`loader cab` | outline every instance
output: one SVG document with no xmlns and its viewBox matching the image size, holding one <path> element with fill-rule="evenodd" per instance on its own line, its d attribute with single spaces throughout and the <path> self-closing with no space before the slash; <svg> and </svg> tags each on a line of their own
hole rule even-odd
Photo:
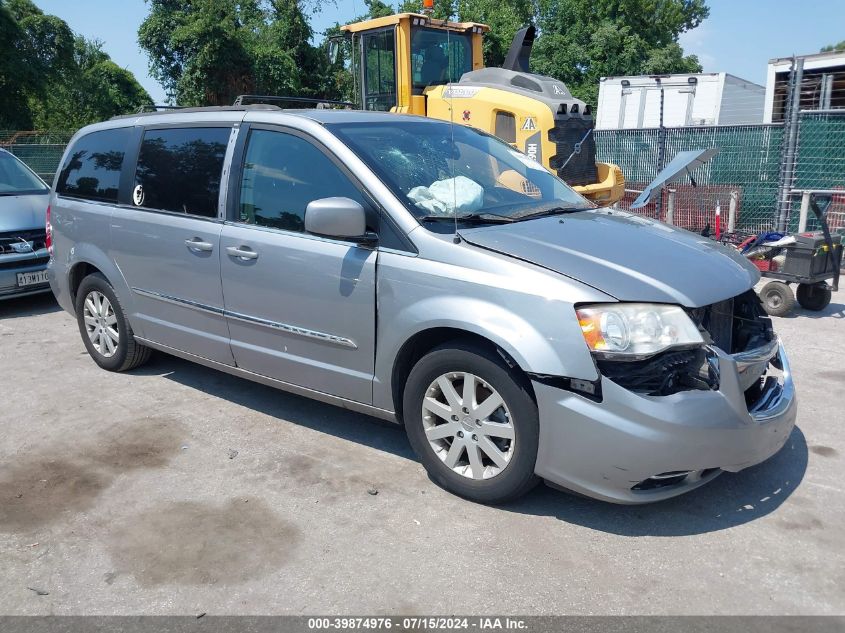
<svg viewBox="0 0 845 633">
<path fill-rule="evenodd" d="M 486 25 L 474 23 L 459 23 L 437 20 L 423 14 L 404 13 L 347 25 L 341 28 L 351 40 L 353 67 L 356 83 L 356 99 L 363 109 L 426 115 L 425 92 L 430 87 L 458 81 L 463 74 L 483 67 L 482 36 L 490 29 Z"/>
</svg>

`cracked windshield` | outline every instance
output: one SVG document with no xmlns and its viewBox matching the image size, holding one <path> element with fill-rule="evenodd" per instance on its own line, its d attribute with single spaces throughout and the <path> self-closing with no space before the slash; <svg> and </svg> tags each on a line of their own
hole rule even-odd
<svg viewBox="0 0 845 633">
<path fill-rule="evenodd" d="M 459 220 L 508 222 L 544 215 L 593 208 L 593 205 L 535 161 L 499 140 L 466 127 L 439 122 L 401 122 L 392 119 L 389 123 L 352 123 L 331 125 L 332 131 L 345 140 L 397 195 L 417 218 L 424 221 L 451 220 L 457 215 Z"/>
</svg>

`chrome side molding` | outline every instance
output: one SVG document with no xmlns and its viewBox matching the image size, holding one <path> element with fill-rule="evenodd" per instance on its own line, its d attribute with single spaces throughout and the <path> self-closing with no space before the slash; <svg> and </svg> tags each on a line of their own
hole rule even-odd
<svg viewBox="0 0 845 633">
<path fill-rule="evenodd" d="M 289 334 L 300 336 L 351 349 L 358 349 L 357 344 L 349 338 L 273 321 L 239 313 L 173 296 L 139 288 L 132 286 L 132 291 L 142 296 L 186 307 L 203 312 L 269 328 Z"/>
<path fill-rule="evenodd" d="M 352 349 L 357 349 L 357 344 L 351 339 L 327 333 L 312 330 L 291 325 L 259 318 L 226 310 L 223 311 L 226 317 L 248 323 L 255 324 L 292 334 L 315 339 Z"/>
<path fill-rule="evenodd" d="M 203 312 L 222 316 L 224 313 L 224 309 L 177 297 L 156 292 L 135 287 L 132 287 L 132 291 L 139 295 L 165 302 L 174 304 L 194 309 Z"/>
</svg>

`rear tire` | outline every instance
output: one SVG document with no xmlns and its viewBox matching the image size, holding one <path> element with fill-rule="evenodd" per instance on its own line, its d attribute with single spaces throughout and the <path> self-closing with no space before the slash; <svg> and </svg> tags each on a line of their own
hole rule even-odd
<svg viewBox="0 0 845 633">
<path fill-rule="evenodd" d="M 789 313 L 793 309 L 796 299 L 790 287 L 785 283 L 778 281 L 771 281 L 762 288 L 759 294 L 764 306 L 765 311 L 772 316 L 783 316 Z"/>
<path fill-rule="evenodd" d="M 797 292 L 797 301 L 803 308 L 813 311 L 821 311 L 829 305 L 832 297 L 832 291 L 825 283 L 809 284 L 802 283 L 798 285 Z"/>
<path fill-rule="evenodd" d="M 534 473 L 539 437 L 538 409 L 529 391 L 528 383 L 507 366 L 498 355 L 480 346 L 453 341 L 434 349 L 417 362 L 407 379 L 403 399 L 403 416 L 410 443 L 434 482 L 456 495 L 484 504 L 501 504 L 522 496 L 540 481 Z"/>
<path fill-rule="evenodd" d="M 84 278 L 77 291 L 75 309 L 80 332 L 87 351 L 97 365 L 106 370 L 119 372 L 133 369 L 143 364 L 150 358 L 152 350 L 136 341 L 131 327 L 120 303 L 112 287 L 102 274 L 94 273 Z"/>
</svg>

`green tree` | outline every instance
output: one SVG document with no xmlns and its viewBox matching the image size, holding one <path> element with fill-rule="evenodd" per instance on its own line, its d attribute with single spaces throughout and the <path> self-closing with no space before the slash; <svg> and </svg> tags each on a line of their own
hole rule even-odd
<svg viewBox="0 0 845 633">
<path fill-rule="evenodd" d="M 74 63 L 59 81 L 55 81 L 42 99 L 34 102 L 31 107 L 35 126 L 40 129 L 64 129 L 80 127 L 92 122 L 103 120 L 116 115 L 134 112 L 143 106 L 153 105 L 150 96 L 137 81 L 132 73 L 114 63 L 102 49 L 100 41 L 90 41 L 77 35 L 74 46 Z"/>
<path fill-rule="evenodd" d="M 368 10 L 366 16 L 360 19 L 372 19 L 382 17 L 386 17 L 394 14 L 394 10 L 392 6 L 385 3 L 380 0 L 364 0 Z M 413 12 L 420 12 L 420 7 L 418 6 L 414 9 L 402 9 L 402 11 Z M 408 4 L 407 0 L 405 4 Z"/>
<path fill-rule="evenodd" d="M 117 66 L 96 42 L 89 42 L 80 36 L 75 36 L 66 23 L 56 16 L 45 14 L 30 0 L 0 0 L 0 128 L 23 129 L 42 128 L 74 128 L 115 115 L 133 111 L 151 100 L 130 72 Z"/>
<path fill-rule="evenodd" d="M 838 52 L 845 51 L 845 39 L 836 44 L 828 45 L 821 48 L 819 52 Z"/>
<path fill-rule="evenodd" d="M 333 96 L 332 69 L 323 51 L 309 43 L 313 35 L 301 0 L 149 0 L 150 12 L 139 29 L 139 44 L 149 54 L 151 74 L 167 89 L 171 99 L 182 105 L 229 105 L 238 94 L 253 93 L 298 96 Z"/>
<path fill-rule="evenodd" d="M 599 81 L 602 76 L 701 72 L 701 65 L 695 55 L 685 56 L 678 42 L 679 35 L 699 25 L 710 14 L 704 0 L 591 0 L 539 0 L 538 23 L 540 33 L 532 58 L 532 71 L 562 79 L 575 95 L 591 104 L 596 105 Z"/>
<path fill-rule="evenodd" d="M 149 53 L 151 74 L 165 87 L 171 98 L 183 105 L 230 104 L 234 95 L 254 92 L 255 80 L 251 60 L 245 48 L 245 41 L 260 24 L 261 15 L 256 2 L 237 2 L 233 0 L 150 0 L 151 12 L 139 28 L 139 45 Z"/>
<path fill-rule="evenodd" d="M 71 68 L 73 64 L 74 36 L 68 25 L 56 16 L 45 14 L 30 0 L 7 0 L 6 3 L 22 34 L 20 54 L 29 66 L 28 72 L 34 76 L 43 78 L 42 86 L 55 76 Z"/>
<path fill-rule="evenodd" d="M 23 32 L 8 7 L 0 0 L 0 60 L 0 129 L 28 129 L 31 125 L 31 116 L 28 109 L 26 93 L 32 79 L 34 79 L 29 71 L 22 53 L 22 48 L 24 37 Z"/>
<path fill-rule="evenodd" d="M 44 97 L 47 87 L 71 67 L 73 60 L 73 34 L 68 25 L 55 16 L 46 15 L 29 0 L 0 0 L 0 102 L 0 127 L 22 129 L 32 128 L 33 120 L 29 105 L 31 101 Z"/>
<path fill-rule="evenodd" d="M 484 61 L 486 66 L 500 66 L 504 61 L 515 33 L 521 28 L 535 22 L 534 15 L 535 8 L 532 0 L 507 0 L 503 2 L 495 0 L 458 0 L 458 13 L 461 21 L 477 22 L 489 25 L 491 29 L 484 37 Z"/>
</svg>

